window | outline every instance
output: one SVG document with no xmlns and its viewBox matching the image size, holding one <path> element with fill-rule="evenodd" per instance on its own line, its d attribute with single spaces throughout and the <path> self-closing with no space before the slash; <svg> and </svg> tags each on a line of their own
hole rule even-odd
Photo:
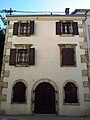
<svg viewBox="0 0 90 120">
<path fill-rule="evenodd" d="M 80 34 L 78 32 L 78 23 L 76 22 L 64 21 L 62 22 L 56 22 L 56 35 L 69 34 L 76 35 Z"/>
<path fill-rule="evenodd" d="M 28 60 L 29 56 L 28 52 L 29 54 L 28 49 L 18 49 L 17 58 L 17 64 L 27 64 L 29 59 Z"/>
<path fill-rule="evenodd" d="M 26 91 L 26 87 L 24 83 L 22 82 L 17 82 L 13 87 L 13 93 L 12 98 L 12 102 L 25 103 L 26 101 L 25 95 Z"/>
<path fill-rule="evenodd" d="M 29 21 L 31 22 L 27 21 L 26 23 L 19 21 L 21 22 L 15 22 L 13 28 L 13 35 L 25 36 L 29 36 L 33 34 L 34 34 L 34 21 Z"/>
<path fill-rule="evenodd" d="M 72 66 L 76 66 L 76 57 L 75 50 L 76 44 L 71 44 L 73 45 L 69 44 L 59 44 L 60 50 L 60 59 L 61 65 L 62 67 L 67 66 L 68 67 Z"/>
<path fill-rule="evenodd" d="M 77 92 L 77 88 L 75 84 L 71 82 L 68 82 L 65 86 L 64 88 L 65 96 L 64 102 L 67 103 L 78 103 Z"/>
<path fill-rule="evenodd" d="M 23 66 L 35 65 L 35 48 L 29 48 L 29 46 L 25 48 L 22 47 L 14 49 L 11 49 L 10 52 L 10 58 L 9 65 L 22 66 Z"/>
<path fill-rule="evenodd" d="M 20 23 L 20 35 L 29 35 L 29 30 L 30 32 L 29 27 L 29 23 Z"/>
<path fill-rule="evenodd" d="M 71 23 L 62 23 L 61 32 L 64 34 L 71 34 Z"/>
</svg>

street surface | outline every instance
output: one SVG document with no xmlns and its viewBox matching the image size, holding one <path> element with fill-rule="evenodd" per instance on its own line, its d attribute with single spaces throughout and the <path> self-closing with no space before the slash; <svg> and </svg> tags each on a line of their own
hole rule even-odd
<svg viewBox="0 0 90 120">
<path fill-rule="evenodd" d="M 65 117 L 53 115 L 35 115 L 33 116 L 0 116 L 0 120 L 90 120 L 90 117 Z"/>
</svg>

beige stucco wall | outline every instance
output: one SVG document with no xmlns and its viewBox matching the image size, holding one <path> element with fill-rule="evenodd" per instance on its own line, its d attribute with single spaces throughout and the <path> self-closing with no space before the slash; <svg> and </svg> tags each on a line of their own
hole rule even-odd
<svg viewBox="0 0 90 120">
<path fill-rule="evenodd" d="M 2 102 L 1 105 L 1 109 L 5 111 L 5 114 L 12 114 L 10 115 L 19 114 L 32 114 L 33 109 L 32 106 L 32 101 L 31 101 L 33 96 L 32 94 L 32 90 L 35 83 L 39 81 L 41 79 L 50 80 L 54 82 L 58 89 L 58 100 L 57 111 L 59 115 L 77 116 L 81 116 L 85 115 L 85 111 L 87 108 L 87 106 L 84 100 L 84 94 L 89 92 L 89 88 L 84 88 L 83 85 L 83 81 L 88 81 L 88 77 L 84 75 L 82 77 L 82 70 L 87 70 L 87 64 L 83 62 L 82 64 L 81 61 L 81 55 L 85 55 L 85 49 L 81 49 L 79 44 L 84 42 L 84 38 L 83 23 L 81 19 L 85 19 L 83 18 L 79 19 L 78 17 L 74 20 L 78 22 L 78 23 L 80 27 L 79 32 L 81 36 L 75 35 L 77 36 L 65 36 L 61 37 L 58 35 L 56 35 L 56 28 L 55 23 L 61 18 L 56 18 L 56 19 L 52 17 L 52 18 L 49 19 L 45 18 L 34 18 L 35 20 L 35 34 L 29 37 L 24 37 L 12 36 L 14 19 L 13 18 L 9 18 L 7 19 L 11 19 L 10 24 L 7 28 L 6 46 L 7 46 L 4 52 L 4 55 L 10 55 L 10 48 L 15 48 L 15 44 L 32 44 L 35 49 L 35 66 L 25 67 L 21 67 L 9 66 L 8 62 L 5 63 L 3 67 L 4 70 L 7 70 L 5 76 L 6 74 L 5 78 L 2 74 L 2 79 L 4 82 L 8 82 L 8 88 L 3 88 L 2 94 L 6 94 L 7 96 L 6 101 Z M 76 62 L 77 66 L 75 67 L 61 67 L 60 64 L 60 48 L 57 44 L 77 44 L 76 47 Z M 27 103 L 25 104 L 11 104 L 12 87 L 14 83 L 17 80 L 24 80 L 27 85 L 27 90 L 26 94 L 27 98 Z M 77 104 L 66 105 L 63 103 L 64 95 L 63 85 L 68 81 L 72 81 L 76 83 L 78 88 L 78 95 L 79 103 Z M 67 19 L 75 19 L 71 17 Z M 27 18 L 33 20 L 33 16 L 32 18 Z M 17 19 L 21 19 L 19 18 L 14 18 Z"/>
</svg>

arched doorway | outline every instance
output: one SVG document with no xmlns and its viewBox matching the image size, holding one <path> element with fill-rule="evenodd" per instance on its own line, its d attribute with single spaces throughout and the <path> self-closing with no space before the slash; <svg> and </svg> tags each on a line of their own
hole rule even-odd
<svg viewBox="0 0 90 120">
<path fill-rule="evenodd" d="M 40 83 L 36 88 L 35 91 L 35 100 L 34 109 L 34 113 L 47 114 L 54 114 L 56 110 L 55 109 L 55 90 L 53 86 L 49 83 L 45 82 Z"/>
</svg>

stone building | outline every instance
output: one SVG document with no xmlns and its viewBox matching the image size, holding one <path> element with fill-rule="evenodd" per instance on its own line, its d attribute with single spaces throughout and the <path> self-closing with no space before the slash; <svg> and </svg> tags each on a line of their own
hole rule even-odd
<svg viewBox="0 0 90 120">
<path fill-rule="evenodd" d="M 90 102 L 88 82 L 88 73 L 87 58 L 88 54 L 87 49 L 87 41 L 85 31 L 85 15 L 55 15 L 53 14 L 49 15 L 45 15 L 13 15 L 7 16 L 8 24 L 7 23 L 6 34 L 5 47 L 4 51 L 3 60 L 2 72 L 0 84 L 1 90 L 2 88 L 0 97 L 1 105 L 0 109 L 2 114 L 9 115 L 24 115 L 45 114 L 54 114 L 68 116 L 84 116 L 90 113 Z"/>
</svg>

